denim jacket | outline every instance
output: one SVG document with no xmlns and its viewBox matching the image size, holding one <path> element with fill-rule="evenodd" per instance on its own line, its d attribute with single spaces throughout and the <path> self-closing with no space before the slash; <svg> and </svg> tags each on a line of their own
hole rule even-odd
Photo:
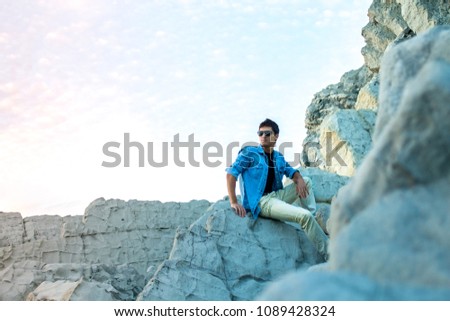
<svg viewBox="0 0 450 321">
<path fill-rule="evenodd" d="M 252 213 L 255 220 L 260 212 L 259 201 L 263 195 L 266 183 L 268 171 L 268 162 L 262 146 L 247 146 L 240 150 L 236 159 L 232 166 L 227 168 L 226 172 L 232 175 L 239 180 L 243 206 Z M 273 155 L 275 175 L 273 186 L 273 192 L 283 188 L 282 180 L 284 175 L 290 178 L 292 178 L 297 170 L 291 167 L 285 160 L 284 156 L 279 152 L 274 150 Z"/>
</svg>

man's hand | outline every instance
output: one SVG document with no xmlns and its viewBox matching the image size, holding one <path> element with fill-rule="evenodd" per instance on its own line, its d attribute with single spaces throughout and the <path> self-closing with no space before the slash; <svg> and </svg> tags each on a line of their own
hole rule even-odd
<svg viewBox="0 0 450 321">
<path fill-rule="evenodd" d="M 246 215 L 246 211 L 244 207 L 240 204 L 238 203 L 235 190 L 236 188 L 236 184 L 237 180 L 236 179 L 233 175 L 229 174 L 228 173 L 226 177 L 227 181 L 227 186 L 230 203 L 231 207 L 237 215 L 241 217 L 245 217 Z"/>
<path fill-rule="evenodd" d="M 245 208 L 241 205 L 239 203 L 235 202 L 236 203 L 230 203 L 231 207 L 235 212 L 238 216 L 243 217 L 247 216 L 246 215 L 246 211 Z"/>
<path fill-rule="evenodd" d="M 300 198 L 306 198 L 308 195 L 309 194 L 308 189 L 304 180 L 303 179 L 303 178 L 297 171 L 294 175 L 293 180 L 296 185 L 296 191 Z"/>
</svg>

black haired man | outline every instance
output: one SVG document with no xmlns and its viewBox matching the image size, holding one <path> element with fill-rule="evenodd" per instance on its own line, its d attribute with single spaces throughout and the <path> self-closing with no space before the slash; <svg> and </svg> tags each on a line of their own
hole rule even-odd
<svg viewBox="0 0 450 321">
<path fill-rule="evenodd" d="M 316 204 L 312 189 L 312 181 L 307 177 L 303 178 L 299 171 L 291 167 L 282 154 L 274 149 L 279 136 L 279 127 L 274 121 L 267 119 L 260 124 L 257 133 L 259 137 L 259 146 L 247 146 L 241 150 L 232 166 L 227 169 L 227 186 L 230 204 L 237 215 L 244 217 L 248 211 L 252 213 L 254 220 L 259 216 L 286 221 L 297 222 L 301 227 L 323 257 L 328 260 L 328 238 L 315 219 Z M 240 180 L 240 189 L 242 196 L 242 204 L 238 204 L 236 193 L 236 182 Z M 284 176 L 290 177 L 294 183 L 284 187 L 282 181 Z M 299 199 L 301 206 L 292 205 Z"/>
</svg>

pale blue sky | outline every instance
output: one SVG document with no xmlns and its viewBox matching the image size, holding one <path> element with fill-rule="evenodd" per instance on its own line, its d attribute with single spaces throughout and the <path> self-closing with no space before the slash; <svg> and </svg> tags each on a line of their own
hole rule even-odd
<svg viewBox="0 0 450 321">
<path fill-rule="evenodd" d="M 371 1 L 308 1 L 145 1 L 67 0 L 1 1 L 0 20 L 0 165 L 0 211 L 19 211 L 23 216 L 43 214 L 80 215 L 91 201 L 99 197 L 142 200 L 185 201 L 200 199 L 215 201 L 226 195 L 225 178 L 225 157 L 212 159 L 223 164 L 214 168 L 190 166 L 186 154 L 181 154 L 188 166 L 176 167 L 171 154 L 166 168 L 137 167 L 137 153 L 130 167 L 104 168 L 101 162 L 112 160 L 103 154 L 102 146 L 109 141 L 123 142 L 124 133 L 130 133 L 131 139 L 142 143 L 154 142 L 155 154 L 161 154 L 161 142 L 172 142 L 176 133 L 185 142 L 192 133 L 200 146 L 193 156 L 201 163 L 203 146 L 209 142 L 219 142 L 224 148 L 232 142 L 257 141 L 255 133 L 260 122 L 268 116 L 281 125 L 280 142 L 292 142 L 294 148 L 286 153 L 288 159 L 294 152 L 299 154 L 305 134 L 304 113 L 314 94 L 330 84 L 338 82 L 343 72 L 359 68 L 364 63 L 360 51 L 364 44 L 360 29 L 368 22 L 367 13 Z"/>
</svg>

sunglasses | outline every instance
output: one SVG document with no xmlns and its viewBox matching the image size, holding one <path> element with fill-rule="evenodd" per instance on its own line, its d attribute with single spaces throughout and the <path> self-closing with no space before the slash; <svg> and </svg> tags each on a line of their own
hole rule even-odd
<svg viewBox="0 0 450 321">
<path fill-rule="evenodd" d="M 262 137 L 260 136 L 268 137 L 273 134 L 273 131 L 268 130 L 266 131 L 257 131 L 258 136 Z"/>
</svg>

